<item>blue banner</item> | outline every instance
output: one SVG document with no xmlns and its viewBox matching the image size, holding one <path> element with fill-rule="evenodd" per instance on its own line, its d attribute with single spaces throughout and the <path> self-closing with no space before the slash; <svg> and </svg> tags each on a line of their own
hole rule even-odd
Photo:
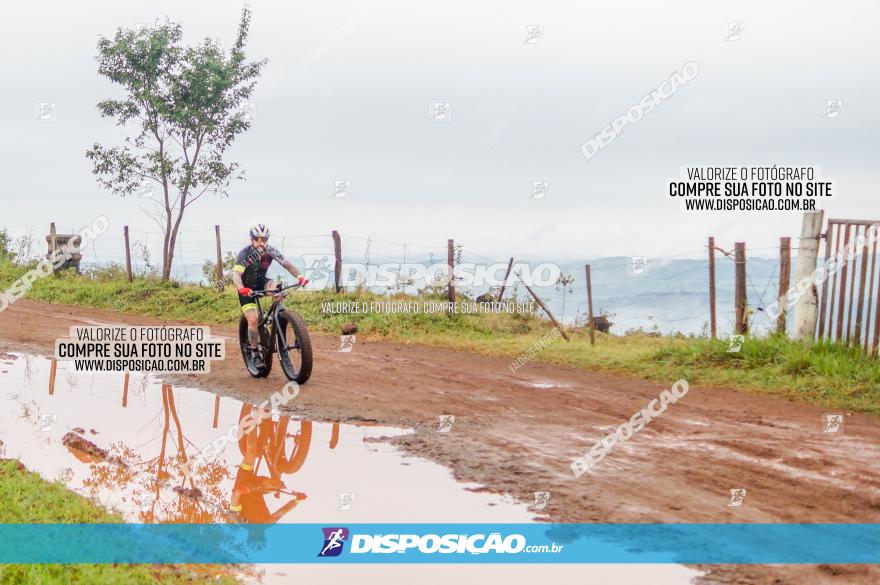
<svg viewBox="0 0 880 585">
<path fill-rule="evenodd" d="M 880 524 L 349 524 L 345 525 L 289 524 L 258 525 L 254 524 L 5 524 L 0 526 L 0 563 L 268 563 L 544 563 L 807 564 L 880 564 Z"/>
</svg>

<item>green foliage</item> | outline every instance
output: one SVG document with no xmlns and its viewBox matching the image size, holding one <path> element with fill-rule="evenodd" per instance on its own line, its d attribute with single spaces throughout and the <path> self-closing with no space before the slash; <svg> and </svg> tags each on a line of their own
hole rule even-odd
<svg viewBox="0 0 880 585">
<path fill-rule="evenodd" d="M 125 266 L 119 263 L 111 263 L 104 266 L 89 268 L 84 271 L 87 276 L 97 281 L 118 281 L 127 279 L 127 272 Z"/>
<path fill-rule="evenodd" d="M 36 249 L 37 243 L 31 231 L 27 230 L 14 239 L 9 235 L 7 230 L 4 229 L 0 231 L 0 261 L 10 261 L 22 265 L 35 265 L 37 260 Z"/>
<path fill-rule="evenodd" d="M 0 460 L 0 500 L 4 503 L 0 510 L 0 523 L 119 523 L 123 521 L 120 516 L 111 514 L 91 504 L 88 500 L 65 489 L 61 484 L 45 482 L 37 474 L 17 469 L 16 461 Z"/>
<path fill-rule="evenodd" d="M 14 253 L 12 249 L 12 241 L 6 229 L 2 229 L 0 232 L 0 261 L 12 261 L 14 258 Z"/>
<path fill-rule="evenodd" d="M 232 284 L 232 273 L 236 258 L 236 254 L 232 251 L 227 251 L 223 259 L 223 280 L 218 282 L 217 275 L 217 263 L 209 259 L 204 262 L 202 268 L 202 274 L 209 286 L 213 288 L 218 288 L 227 286 Z"/>
<path fill-rule="evenodd" d="M 783 336 L 774 335 L 766 338 L 747 337 L 739 352 L 728 352 L 729 344 L 727 340 L 689 339 L 680 343 L 671 343 L 657 350 L 654 356 L 659 366 L 683 371 L 700 372 L 709 369 L 722 373 L 725 380 L 749 380 L 750 384 L 766 388 L 776 388 L 780 394 L 824 405 L 876 413 L 880 412 L 880 361 L 863 355 L 861 348 L 827 341 L 805 344 L 791 340 Z"/>
<path fill-rule="evenodd" d="M 62 523 L 122 523 L 121 515 L 109 513 L 82 497 L 66 489 L 62 484 L 44 481 L 38 474 L 19 469 L 16 461 L 0 459 L 0 522 L 9 524 L 26 523 L 39 524 Z M 152 585 L 158 583 L 219 583 L 228 585 L 236 582 L 225 569 L 219 568 L 220 577 L 216 578 L 208 575 L 204 568 L 184 566 L 130 565 L 99 565 L 79 564 L 75 565 L 37 564 L 19 565 L 5 564 L 0 566 L 0 585 L 17 585 L 21 583 L 64 584 L 80 583 L 97 584 L 135 584 Z"/>
<path fill-rule="evenodd" d="M 193 46 L 182 46 L 182 27 L 170 21 L 136 29 L 119 28 L 113 38 L 101 37 L 98 42 L 98 73 L 121 87 L 124 98 L 100 101 L 98 108 L 102 116 L 115 119 L 117 126 L 136 128 L 134 135 L 127 136 L 121 146 L 106 146 L 96 143 L 85 152 L 100 185 L 118 195 L 151 195 L 142 199 L 142 209 L 156 220 L 166 233 L 162 272 L 164 279 L 169 279 L 176 238 L 185 210 L 206 192 L 228 197 L 228 187 L 233 179 L 244 179 L 237 162 L 224 162 L 224 156 L 236 137 L 250 127 L 250 117 L 242 108 L 251 96 L 265 61 L 247 62 L 244 53 L 251 16 L 250 8 L 245 5 L 235 43 L 228 54 L 211 38 Z"/>
</svg>

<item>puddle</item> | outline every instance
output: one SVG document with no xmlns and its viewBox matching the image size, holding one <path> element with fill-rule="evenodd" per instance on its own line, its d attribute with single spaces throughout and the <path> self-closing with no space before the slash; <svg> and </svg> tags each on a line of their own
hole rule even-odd
<svg viewBox="0 0 880 585">
<path fill-rule="evenodd" d="M 562 387 L 560 385 L 548 382 L 533 382 L 528 385 L 534 388 L 542 389 L 546 389 Z"/>
<path fill-rule="evenodd" d="M 550 389 L 565 388 L 569 386 L 566 384 L 553 381 L 541 380 L 532 380 L 530 381 L 522 380 L 517 382 L 529 388 L 538 389 Z"/>
<path fill-rule="evenodd" d="M 181 441 L 189 461 L 236 425 L 250 407 L 237 400 L 196 389 L 165 385 L 150 377 L 131 373 L 126 392 L 124 374 L 74 373 L 72 362 L 57 362 L 53 389 L 49 389 L 52 365 L 46 358 L 23 356 L 0 377 L 0 436 L 8 458 L 16 458 L 47 479 L 61 479 L 68 487 L 120 512 L 132 522 L 223 522 L 230 508 L 241 504 L 243 520 L 255 522 L 411 522 L 415 516 L 422 522 L 528 522 L 534 518 L 527 507 L 503 496 L 467 491 L 468 485 L 456 483 L 446 468 L 422 459 L 404 456 L 382 439 L 412 432 L 406 429 L 360 424 L 322 423 L 276 415 L 257 426 L 248 442 L 227 441 L 219 456 L 194 466 L 192 482 L 184 478 Z M 254 471 L 240 467 L 246 460 Z"/>
<path fill-rule="evenodd" d="M 18 459 L 29 469 L 120 513 L 130 522 L 195 523 L 222 522 L 372 523 L 445 522 L 514 523 L 535 521 L 527 506 L 504 496 L 473 490 L 479 486 L 457 483 L 446 468 L 424 459 L 406 456 L 382 439 L 409 433 L 407 429 L 369 425 L 315 422 L 277 414 L 261 423 L 244 441 L 228 441 L 217 449 L 219 455 L 194 465 L 191 480 L 183 474 L 185 456 L 189 461 L 236 425 L 251 408 L 241 401 L 196 389 L 166 384 L 144 374 L 76 373 L 71 362 L 56 362 L 28 355 L 4 354 L 0 382 L 0 457 Z M 265 568 L 262 583 L 287 583 L 295 575 L 329 576 L 327 568 L 276 566 Z M 415 576 L 417 568 L 388 567 L 360 568 L 368 581 L 382 581 L 382 575 Z M 519 583 L 517 567 L 478 568 L 477 573 Z M 670 576 L 670 582 L 686 583 L 697 573 L 683 567 L 661 566 L 654 569 Z M 599 568 L 562 566 L 541 569 L 561 576 L 584 575 Z"/>
</svg>

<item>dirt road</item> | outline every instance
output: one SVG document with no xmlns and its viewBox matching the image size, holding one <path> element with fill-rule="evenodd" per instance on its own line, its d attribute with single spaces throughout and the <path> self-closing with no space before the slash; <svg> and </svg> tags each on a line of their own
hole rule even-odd
<svg viewBox="0 0 880 585">
<path fill-rule="evenodd" d="M 513 375 L 506 360 L 420 346 L 363 342 L 360 338 L 351 353 L 339 353 L 336 337 L 313 335 L 316 353 L 313 377 L 297 397 L 295 411 L 314 419 L 345 421 L 371 420 L 390 425 L 416 428 L 417 433 L 396 439 L 403 450 L 447 465 L 458 480 L 475 482 L 531 503 L 535 490 L 552 493 L 546 510 L 550 520 L 568 522 L 880 522 L 880 426 L 875 418 L 848 412 L 838 433 L 824 432 L 823 408 L 739 392 L 691 386 L 689 393 L 625 444 L 620 444 L 588 474 L 574 479 L 569 464 L 682 376 L 670 371 L 668 384 L 660 385 L 640 380 L 530 362 Z M 54 339 L 66 336 L 71 325 L 105 323 L 160 324 L 156 319 L 20 300 L 0 315 L 0 350 L 31 350 L 51 356 Z M 864 566 L 795 566 L 741 567 L 704 567 L 707 583 L 867 583 L 880 581 L 880 571 Z M 210 375 L 178 377 L 176 381 L 259 403 L 286 381 L 277 367 L 268 379 L 254 380 L 247 375 L 238 354 L 234 327 L 213 327 L 214 335 L 228 336 L 226 361 L 213 363 Z M 452 432 L 436 433 L 439 415 L 455 415 Z M 729 506 L 731 488 L 748 490 L 741 506 Z"/>
</svg>

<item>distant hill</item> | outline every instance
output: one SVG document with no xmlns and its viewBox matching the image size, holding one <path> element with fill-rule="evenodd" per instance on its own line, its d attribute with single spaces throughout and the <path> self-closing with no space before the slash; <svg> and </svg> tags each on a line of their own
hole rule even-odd
<svg viewBox="0 0 880 585">
<path fill-rule="evenodd" d="M 708 278 L 708 259 L 648 259 L 646 268 L 639 274 L 633 273 L 633 259 L 629 257 L 605 257 L 590 260 L 592 277 L 594 313 L 604 311 L 611 314 L 612 332 L 620 334 L 632 328 L 658 329 L 663 332 L 699 333 L 709 319 Z M 775 327 L 759 309 L 775 300 L 778 288 L 778 259 L 754 257 L 747 261 L 747 282 L 750 307 L 756 311 L 751 320 L 755 328 Z M 558 318 L 570 323 L 580 315 L 586 315 L 586 293 L 584 264 L 571 262 L 559 265 L 562 272 L 575 278 L 567 293 L 554 286 L 537 287 L 536 291 Z M 729 334 L 733 329 L 734 265 L 732 260 L 720 254 L 716 258 L 716 287 L 719 330 L 721 334 Z M 174 278 L 197 283 L 202 280 L 201 263 L 181 263 L 174 266 Z M 528 294 L 522 286 L 516 286 L 516 277 L 511 277 L 510 291 L 524 299 Z M 474 296 L 487 291 L 489 287 L 468 287 L 461 290 Z M 465 255 L 461 261 L 487 264 L 486 258 Z M 409 261 L 429 265 L 428 257 L 413 257 Z M 424 282 L 415 282 L 405 290 L 412 292 L 424 286 Z M 362 263 L 364 258 L 344 258 L 346 262 Z M 300 268 L 305 268 L 300 258 L 293 258 Z M 533 266 L 545 261 L 524 261 Z"/>
</svg>

